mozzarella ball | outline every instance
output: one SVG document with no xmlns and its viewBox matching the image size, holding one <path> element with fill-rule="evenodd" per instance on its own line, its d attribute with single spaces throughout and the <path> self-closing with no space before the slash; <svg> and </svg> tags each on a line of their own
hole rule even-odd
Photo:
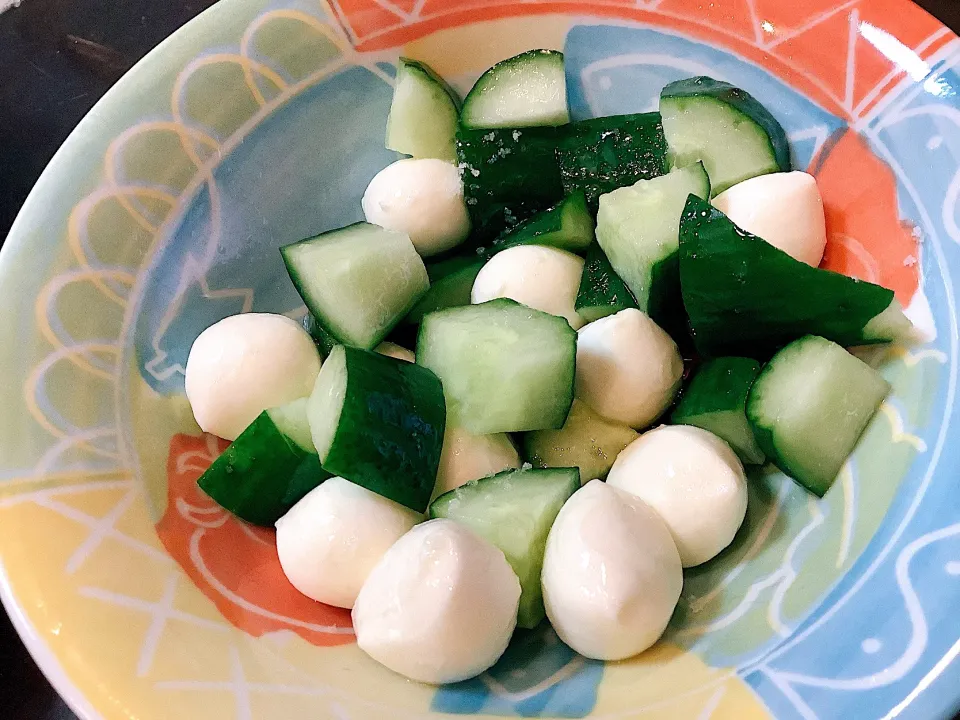
<svg viewBox="0 0 960 720">
<path fill-rule="evenodd" d="M 655 512 L 639 499 L 594 479 L 572 496 L 562 508 L 548 536 L 542 575 L 543 593 L 547 616 L 560 638 L 574 650 L 589 658 L 612 661 L 631 657 L 651 647 L 663 634 L 679 599 L 683 582 L 681 563 L 669 530 Z"/>
<path fill-rule="evenodd" d="M 321 366 L 321 357 L 313 341 L 298 322 L 284 316 L 264 313 L 245 313 L 226 318 L 204 330 L 194 342 L 189 354 L 185 372 L 185 391 L 197 422 L 204 431 L 232 441 L 263 411 L 310 395 Z"/>
<path fill-rule="evenodd" d="M 390 548 L 370 574 L 361 591 L 353 610 L 353 622 L 359 648 L 390 669 L 413 680 L 436 684 L 453 683 L 476 676 L 492 666 L 505 651 L 515 627 L 520 593 L 519 581 L 501 551 L 493 545 L 451 520 L 436 519 L 417 526 Z"/>
<path fill-rule="evenodd" d="M 464 241 L 470 232 L 470 224 L 459 171 L 455 165 L 438 159 L 401 159 L 381 170 L 369 184 L 362 199 L 362 207 L 367 221 L 390 230 L 406 233 L 421 256 L 429 256 L 449 250 Z"/>
<path fill-rule="evenodd" d="M 604 417 L 638 429 L 648 426 L 668 408 L 680 387 L 684 368 L 682 358 L 672 338 L 645 314 L 637 309 L 627 309 L 587 325 L 578 332 L 575 395 Z"/>
<path fill-rule="evenodd" d="M 415 355 L 413 351 L 391 342 L 383 342 L 375 348 L 375 353 L 412 363 L 415 363 Z"/>
<path fill-rule="evenodd" d="M 423 519 L 421 515 L 339 476 L 327 480 L 304 497 L 277 522 L 276 542 L 280 563 L 286 577 L 297 590 L 314 600 L 338 607 L 352 608 L 363 584 L 373 567 L 395 542 Z"/>
<path fill-rule="evenodd" d="M 693 426 L 665 426 L 644 434 L 621 452 L 608 476 L 608 484 L 637 496 L 655 510 L 669 527 L 679 552 L 684 567 L 693 567 L 712 559 L 731 543 L 745 518 L 748 497 L 747 482 L 742 464 L 732 449 L 722 440 L 708 431 Z"/>
<path fill-rule="evenodd" d="M 521 245 L 504 250 L 496 254 L 481 270 L 474 283 L 470 300 L 476 304 L 499 298 L 509 298 L 529 307 L 565 318 L 573 328 L 577 329 L 584 325 L 584 321 L 574 309 L 584 263 L 583 259 L 571 253 L 551 247 L 531 245 Z"/>
<path fill-rule="evenodd" d="M 461 486 L 470 481 L 493 475 L 505 470 L 519 468 L 521 464 L 518 452 L 507 434 L 503 433 L 484 435 L 475 435 L 459 427 L 448 424 L 445 431 L 436 487 L 433 494 L 437 496 Z"/>
<path fill-rule="evenodd" d="M 713 205 L 727 215 L 729 219 L 742 229 L 765 240 L 798 260 L 815 267 L 819 265 L 823 257 L 827 239 L 823 202 L 815 178 L 804 172 L 795 172 L 767 174 L 749 179 L 732 187 L 714 198 Z"/>
</svg>

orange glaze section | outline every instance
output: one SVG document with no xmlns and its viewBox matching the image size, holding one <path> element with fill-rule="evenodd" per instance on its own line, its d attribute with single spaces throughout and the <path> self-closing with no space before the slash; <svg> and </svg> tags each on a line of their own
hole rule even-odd
<svg viewBox="0 0 960 720">
<path fill-rule="evenodd" d="M 379 50 L 402 45 L 437 30 L 504 17 L 559 13 L 631 20 L 671 29 L 731 50 L 764 67 L 832 113 L 849 120 L 862 118 L 894 83 L 906 76 L 897 63 L 929 58 L 955 36 L 919 7 L 898 0 L 852 0 L 838 5 L 834 0 L 809 0 L 801 4 L 774 0 L 756 0 L 754 13 L 745 0 L 662 0 L 658 3 L 628 0 L 586 0 L 582 2 L 557 2 L 553 0 L 531 0 L 522 4 L 507 0 L 428 0 L 412 13 L 406 1 L 338 0 L 332 6 L 358 50 Z M 877 30 L 892 13 L 898 17 L 896 38 Z"/>
<path fill-rule="evenodd" d="M 301 594 L 285 579 L 277 556 L 274 531 L 252 526 L 232 516 L 199 490 L 196 481 L 228 443 L 208 435 L 200 437 L 178 434 L 171 439 L 168 463 L 168 509 L 157 525 L 157 532 L 165 548 L 202 592 L 214 603 L 225 618 L 242 630 L 257 637 L 272 631 L 289 630 L 316 645 L 327 646 L 354 642 L 350 611 L 317 603 Z"/>
<path fill-rule="evenodd" d="M 862 138 L 852 131 L 847 131 L 833 144 L 828 144 L 822 157 L 814 160 L 813 167 L 824 201 L 827 223 L 828 243 L 822 267 L 882 285 L 894 290 L 899 301 L 905 306 L 909 303 L 918 287 L 919 238 L 913 226 L 900 220 L 897 211 L 896 182 L 891 170 L 875 156 Z"/>
</svg>

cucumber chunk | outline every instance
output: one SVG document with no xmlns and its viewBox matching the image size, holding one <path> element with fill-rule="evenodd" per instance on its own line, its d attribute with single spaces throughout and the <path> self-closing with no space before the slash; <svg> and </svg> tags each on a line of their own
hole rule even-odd
<svg viewBox="0 0 960 720">
<path fill-rule="evenodd" d="M 303 328 L 311 337 L 323 357 L 326 357 L 330 352 L 338 343 L 336 339 L 323 327 L 308 310 L 301 321 Z"/>
<path fill-rule="evenodd" d="M 642 180 L 631 186 L 618 189 L 601 197 L 597 221 L 597 239 L 615 272 L 621 277 L 635 297 L 638 307 L 668 331 L 683 325 L 676 317 L 681 307 L 679 264 L 679 243 L 680 221 L 689 194 L 708 199 L 710 194 L 710 181 L 703 166 L 700 162 L 651 180 Z"/>
<path fill-rule="evenodd" d="M 891 389 L 889 383 L 874 370 L 840 346 L 821 337 L 806 336 L 785 347 L 764 367 L 751 389 L 746 406 L 747 415 L 761 448 L 781 470 L 821 498 L 829 489 L 870 421 Z"/>
<path fill-rule="evenodd" d="M 575 399 L 563 428 L 556 430 L 546 430 L 526 433 L 523 440 L 525 459 L 538 468 L 578 467 L 581 479 L 584 483 L 594 479 L 605 479 L 620 452 L 640 436 L 633 428 L 603 418 L 582 401 Z"/>
<path fill-rule="evenodd" d="M 461 125 L 466 128 L 484 128 L 558 126 L 569 122 L 566 92 L 566 82 L 563 53 L 556 51 L 539 49 L 528 51 L 498 63 L 483 73 L 465 98 L 461 118 Z"/>
<path fill-rule="evenodd" d="M 680 271 L 683 301 L 698 352 L 704 357 L 739 355 L 763 359 L 796 338 L 809 334 L 819 335 L 845 346 L 879 343 L 899 339 L 894 334 L 909 326 L 908 321 L 893 322 L 893 317 L 903 318 L 891 290 L 833 272 L 811 267 L 760 239 L 741 230 L 707 202 L 691 194 L 684 211 L 680 234 Z"/>
<path fill-rule="evenodd" d="M 425 265 L 407 235 L 362 222 L 282 247 L 281 251 L 288 273 L 311 313 L 327 333 L 342 343 L 368 349 L 377 346 L 426 292 L 429 286 Z"/>
<path fill-rule="evenodd" d="M 587 324 L 629 308 L 637 308 L 636 300 L 621 278 L 617 275 L 599 244 L 594 242 L 587 251 L 583 272 L 574 308 Z"/>
<path fill-rule="evenodd" d="M 574 468 L 545 470 L 521 470 L 507 471 L 491 477 L 471 482 L 439 497 L 429 507 L 430 518 L 446 518 L 456 521 L 497 546 L 504 554 L 520 581 L 521 591 L 517 624 L 523 628 L 535 628 L 545 617 L 540 578 L 548 533 L 562 506 L 580 487 L 580 473 Z"/>
<path fill-rule="evenodd" d="M 441 454 L 446 413 L 442 387 L 435 375 L 421 366 L 357 348 L 337 346 L 323 364 L 307 406 L 311 434 L 324 469 L 418 512 L 426 511 L 435 483 Z"/>
<path fill-rule="evenodd" d="M 473 236 L 480 242 L 490 240 L 560 201 L 565 195 L 555 152 L 558 138 L 558 129 L 550 127 L 538 128 L 503 128 L 484 130 L 459 129 L 457 136 L 457 155 L 463 181 L 465 199 L 471 219 Z"/>
<path fill-rule="evenodd" d="M 527 431 L 562 427 L 572 403 L 577 335 L 565 319 L 532 309 L 508 299 L 498 299 L 481 304 L 445 310 L 427 315 L 420 326 L 417 348 L 417 362 L 435 373 L 441 379 L 451 422 L 475 434 Z"/>
<path fill-rule="evenodd" d="M 332 476 L 321 467 L 318 457 L 304 436 L 305 416 L 305 398 L 278 408 L 262 412 L 213 463 L 198 480 L 199 487 L 216 502 L 238 517 L 253 524 L 270 527 L 306 494 Z"/>
<path fill-rule="evenodd" d="M 419 158 L 435 158 L 451 162 L 456 161 L 455 137 L 458 124 L 460 100 L 456 92 L 424 63 L 401 57 L 398 62 L 394 93 L 387 123 L 385 148 Z"/>
<path fill-rule="evenodd" d="M 697 77 L 670 83 L 661 92 L 660 109 L 663 119 L 663 127 L 674 165 L 680 168 L 701 160 L 710 178 L 713 194 L 717 195 L 740 182 L 756 176 L 780 171 L 787 172 L 791 169 L 789 142 L 782 127 L 767 109 L 746 92 L 729 84 L 706 77 Z"/>
<path fill-rule="evenodd" d="M 760 370 L 760 363 L 751 358 L 727 357 L 707 361 L 698 368 L 671 416 L 671 424 L 695 426 L 713 433 L 729 444 L 745 464 L 759 465 L 765 463 L 765 456 L 758 444 L 746 416 L 746 403 L 749 392 Z"/>
<path fill-rule="evenodd" d="M 552 247 L 576 253 L 582 253 L 590 246 L 594 239 L 595 222 L 587 206 L 585 195 L 581 191 L 567 196 L 558 204 L 538 214 L 495 240 L 490 248 L 485 252 L 485 256 L 491 256 L 502 250 L 519 245 L 538 245 Z"/>
<path fill-rule="evenodd" d="M 604 117 L 580 121 L 565 128 L 556 150 L 564 190 L 568 193 L 583 191 L 591 209 L 595 212 L 600 195 L 641 180 L 660 176 L 667 172 L 667 146 L 659 113 L 641 114 Z"/>
<path fill-rule="evenodd" d="M 449 274 L 434 282 L 427 292 L 407 316 L 406 320 L 411 323 L 419 324 L 425 315 L 439 310 L 471 304 L 471 291 L 475 280 L 484 264 L 481 260 L 475 262 Z"/>
</svg>

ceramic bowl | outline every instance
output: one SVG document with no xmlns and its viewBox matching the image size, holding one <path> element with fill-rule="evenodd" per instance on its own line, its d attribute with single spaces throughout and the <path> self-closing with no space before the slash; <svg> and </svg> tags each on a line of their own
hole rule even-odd
<svg viewBox="0 0 960 720">
<path fill-rule="evenodd" d="M 30 196 L 0 256 L 0 428 L 0 551 L 3 601 L 44 672 L 82 718 L 165 720 L 415 719 L 440 717 L 689 718 L 947 717 L 960 700 L 960 429 L 956 415 L 958 341 L 954 269 L 959 269 L 960 40 L 907 0 L 526 0 L 224 0 L 162 44 L 112 89 L 68 139 Z M 183 394 L 183 368 L 191 342 L 204 327 L 228 315 L 251 310 L 303 314 L 303 308 L 283 269 L 277 246 L 360 219 L 360 196 L 372 175 L 396 157 L 382 145 L 398 54 L 423 59 L 464 90 L 492 62 L 536 46 L 565 51 L 574 117 L 655 110 L 660 87 L 677 78 L 704 73 L 740 85 L 767 104 L 791 136 L 796 166 L 816 174 L 826 200 L 830 237 L 825 266 L 890 286 L 930 341 L 886 353 L 881 367 L 894 388 L 832 491 L 819 502 L 775 472 L 752 477 L 748 520 L 733 546 L 714 562 L 687 573 L 682 601 L 661 644 L 636 659 L 606 665 L 578 657 L 547 628 L 518 637 L 500 663 L 478 679 L 439 689 L 405 681 L 365 657 L 355 644 L 348 613 L 312 603 L 294 592 L 281 575 L 271 532 L 241 525 L 197 491 L 195 480 L 224 444 L 197 429 Z"/>
</svg>

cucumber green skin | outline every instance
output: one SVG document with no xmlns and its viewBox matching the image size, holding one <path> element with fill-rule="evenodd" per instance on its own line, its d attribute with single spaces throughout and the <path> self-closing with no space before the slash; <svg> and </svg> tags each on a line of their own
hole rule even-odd
<svg viewBox="0 0 960 720">
<path fill-rule="evenodd" d="M 480 304 L 444 310 L 426 315 L 420 326 L 417 342 L 416 362 L 432 370 L 444 381 L 450 419 L 474 434 L 488 434 L 562 428 L 574 399 L 577 334 L 564 319 L 526 307 L 510 299 L 500 298 Z M 474 336 L 506 319 L 519 324 L 536 319 L 540 328 L 548 328 L 554 333 L 557 346 L 562 347 L 565 357 L 554 365 L 540 368 L 535 379 L 552 388 L 551 393 L 530 394 L 528 385 L 513 383 L 509 373 L 511 358 L 533 356 L 540 348 L 520 331 L 510 338 L 509 346 L 497 345 L 495 339 L 479 345 Z M 501 398 L 515 398 L 527 389 L 521 400 L 530 400 L 539 404 L 534 411 L 524 413 L 524 417 L 535 416 L 537 421 L 501 426 L 502 417 L 487 412 L 483 401 L 492 398 L 494 406 Z M 458 361 L 452 364 L 447 357 L 435 358 L 432 349 L 437 346 L 454 346 Z M 482 398 L 469 381 L 461 384 L 459 372 L 467 372 L 472 376 L 483 375 Z M 476 370 L 477 353 L 486 350 L 501 353 L 487 366 Z M 456 397 L 460 385 L 467 385 L 466 397 Z"/>
<path fill-rule="evenodd" d="M 301 321 L 303 328 L 311 337 L 324 358 L 326 357 L 335 346 L 339 343 L 313 315 L 308 311 Z"/>
<path fill-rule="evenodd" d="M 446 409 L 441 382 L 432 372 L 423 367 L 358 348 L 345 347 L 347 379 L 340 418 L 329 451 L 320 461 L 326 470 L 420 513 L 426 511 L 435 484 L 440 460 L 446 416 Z"/>
<path fill-rule="evenodd" d="M 747 92 L 728 83 L 703 76 L 680 80 L 669 84 L 661 92 L 661 98 L 685 98 L 707 96 L 712 97 L 732 107 L 761 127 L 768 135 L 775 159 L 780 171 L 789 172 L 792 168 L 789 141 L 783 128 L 764 106 Z M 714 193 L 723 192 L 718 187 Z"/>
<path fill-rule="evenodd" d="M 321 468 L 318 456 L 307 452 L 284 436 L 276 427 L 267 412 L 262 412 L 213 463 L 198 480 L 199 488 L 228 511 L 251 524 L 270 527 L 306 494 L 332 475 Z"/>
<path fill-rule="evenodd" d="M 584 193 L 578 192 L 564 198 L 560 203 L 538 214 L 494 240 L 491 247 L 482 252 L 484 257 L 490 257 L 505 249 L 521 245 L 537 245 L 553 247 L 575 253 L 582 253 L 590 246 L 594 238 L 595 221 L 588 209 Z"/>
<path fill-rule="evenodd" d="M 457 156 L 464 185 L 465 199 L 471 219 L 473 241 L 479 243 L 487 242 L 560 201 L 565 195 L 555 152 L 561 129 L 550 127 L 533 128 L 501 128 L 481 130 L 460 129 L 457 134 Z"/>
<path fill-rule="evenodd" d="M 419 324 L 425 315 L 437 311 L 449 308 L 467 305 L 471 304 L 471 293 L 474 281 L 485 263 L 476 262 L 433 283 L 427 293 L 410 312 L 405 319 L 410 323 Z"/>
<path fill-rule="evenodd" d="M 466 96 L 463 103 L 463 111 L 461 115 L 461 125 L 465 128 L 472 128 L 483 129 L 483 126 L 475 125 L 472 120 L 471 106 L 477 98 L 494 87 L 498 82 L 498 76 L 501 71 L 525 66 L 530 62 L 538 63 L 546 60 L 556 62 L 563 68 L 564 58 L 563 53 L 559 51 L 540 49 L 532 49 L 510 58 L 500 61 L 483 73 Z M 523 127 L 532 127 L 536 125 L 527 125 Z M 563 122 L 558 124 L 565 124 L 569 118 Z M 551 122 L 551 127 L 557 124 Z"/>
<path fill-rule="evenodd" d="M 751 358 L 727 357 L 707 361 L 697 370 L 672 413 L 670 420 L 671 424 L 696 426 L 713 433 L 728 443 L 745 464 L 764 464 L 765 456 L 753 436 L 753 432 L 746 416 L 746 404 L 749 392 L 761 368 L 760 363 Z"/>
<path fill-rule="evenodd" d="M 444 278 L 474 265 L 479 262 L 479 258 L 475 254 L 464 255 L 458 253 L 438 261 L 434 261 L 426 264 L 427 271 L 429 280 L 431 284 L 438 282 Z"/>
<path fill-rule="evenodd" d="M 578 314 L 589 323 L 629 308 L 638 308 L 637 303 L 627 286 L 615 272 L 599 244 L 594 242 L 587 250 L 583 271 L 575 305 Z"/>
<path fill-rule="evenodd" d="M 545 617 L 541 584 L 542 566 L 548 534 L 562 506 L 581 487 L 580 474 L 576 468 L 541 470 L 511 470 L 486 478 L 470 482 L 437 498 L 429 507 L 429 518 L 449 518 L 464 525 L 501 549 L 520 581 L 521 589 L 517 626 L 528 629 L 536 627 Z M 516 485 L 527 486 L 519 492 L 528 493 L 533 482 L 542 485 L 541 505 L 533 508 L 515 500 L 517 493 Z M 518 536 L 524 536 L 522 543 L 517 543 Z"/>
<path fill-rule="evenodd" d="M 590 210 L 595 214 L 600 195 L 628 185 L 665 174 L 668 170 L 667 154 L 668 150 L 659 112 L 596 118 L 573 123 L 565 128 L 556 152 L 563 188 L 568 193 L 584 191 Z"/>
<path fill-rule="evenodd" d="M 831 458 L 815 452 L 803 461 L 790 460 L 782 446 L 785 440 L 778 425 L 782 415 L 772 418 L 762 409 L 763 397 L 771 385 L 778 382 L 777 377 L 781 370 L 797 363 L 797 359 L 809 367 L 808 359 L 802 355 L 811 347 L 833 346 L 829 350 L 847 353 L 841 347 L 818 336 L 805 336 L 785 347 L 766 364 L 754 382 L 746 403 L 746 414 L 760 448 L 780 470 L 819 497 L 823 497 L 831 487 L 869 422 L 890 390 L 890 385 L 874 370 L 858 359 L 848 354 L 851 365 L 860 363 L 870 381 L 852 389 L 846 382 L 834 397 L 840 394 L 845 405 L 848 394 L 855 397 L 861 392 L 873 392 L 871 411 L 857 418 L 842 404 L 830 402 L 840 408 L 838 413 L 834 407 L 820 407 L 814 425 L 829 433 L 832 422 L 849 424 L 855 421 L 853 441 L 843 455 Z"/>
<path fill-rule="evenodd" d="M 697 349 L 702 357 L 743 356 L 765 359 L 781 347 L 804 335 L 818 335 L 846 347 L 874 343 L 864 332 L 869 321 L 884 311 L 894 299 L 894 291 L 836 273 L 811 267 L 760 239 L 741 230 L 708 202 L 691 194 L 681 220 L 680 243 L 680 272 L 683 300 Z"/>
</svg>

